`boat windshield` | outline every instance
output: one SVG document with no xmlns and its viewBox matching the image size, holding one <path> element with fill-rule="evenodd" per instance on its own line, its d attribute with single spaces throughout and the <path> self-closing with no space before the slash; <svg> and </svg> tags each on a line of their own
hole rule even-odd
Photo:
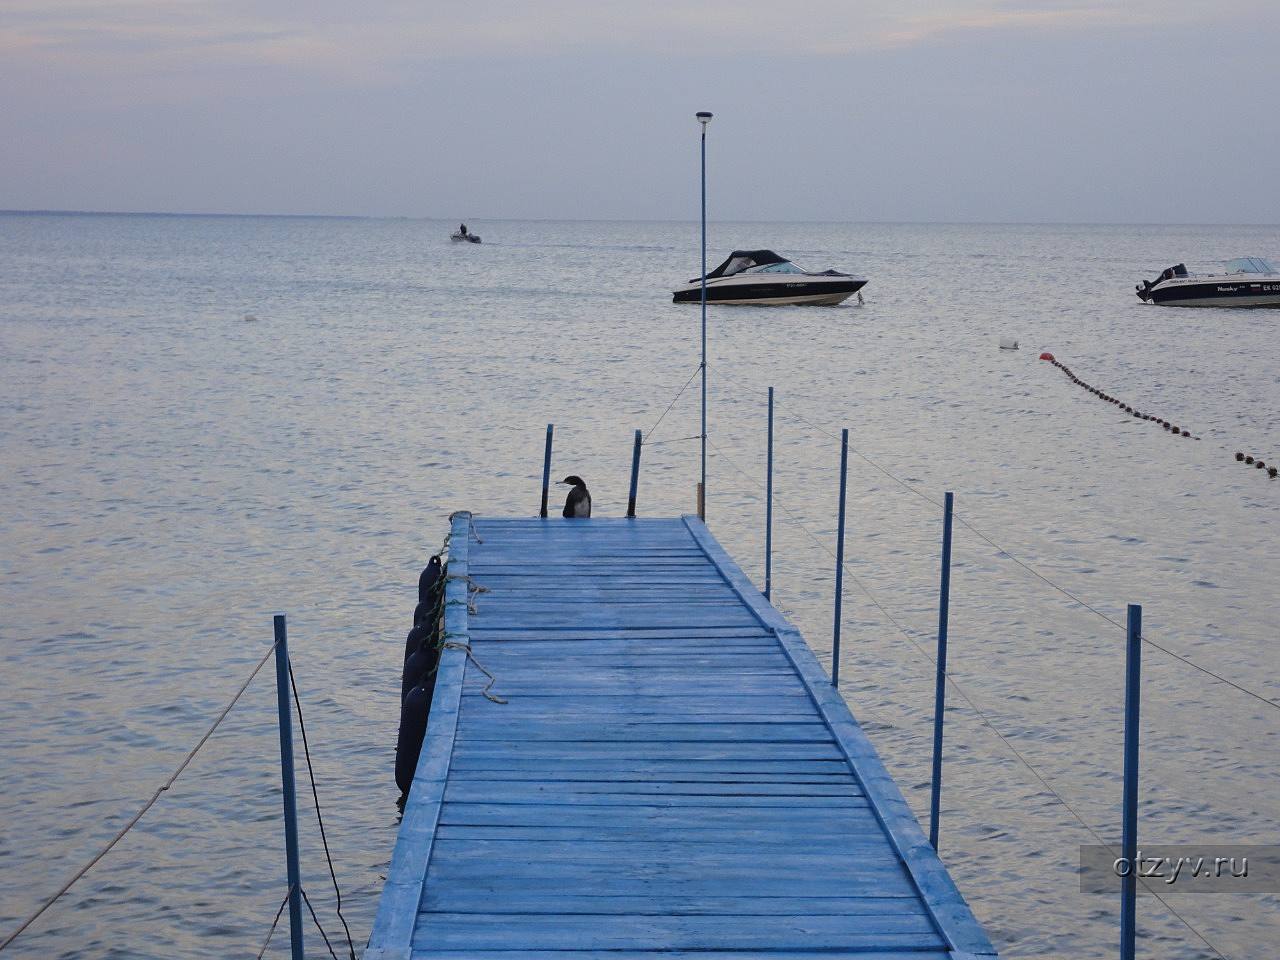
<svg viewBox="0 0 1280 960">
<path fill-rule="evenodd" d="M 795 264 L 789 261 L 782 261 L 782 262 L 752 267 L 741 272 L 754 274 L 765 273 L 796 274 L 805 274 L 804 270 Z"/>
<path fill-rule="evenodd" d="M 1263 274 L 1273 274 L 1280 273 L 1276 266 L 1266 259 L 1254 257 L 1245 257 L 1228 261 L 1226 265 L 1227 272 L 1232 273 Z"/>
</svg>

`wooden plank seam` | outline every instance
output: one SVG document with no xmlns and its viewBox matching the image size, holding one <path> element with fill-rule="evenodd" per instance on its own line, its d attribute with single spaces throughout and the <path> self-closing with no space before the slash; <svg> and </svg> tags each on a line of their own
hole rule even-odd
<svg viewBox="0 0 1280 960">
<path fill-rule="evenodd" d="M 686 515 L 682 518 L 692 535 L 761 624 L 773 631 L 804 683 L 813 702 L 828 725 L 871 804 L 871 808 L 919 890 L 921 898 L 955 958 L 996 956 L 995 950 L 920 827 L 900 791 L 842 697 L 832 686 L 800 632 L 766 601 L 697 516 Z"/>
</svg>

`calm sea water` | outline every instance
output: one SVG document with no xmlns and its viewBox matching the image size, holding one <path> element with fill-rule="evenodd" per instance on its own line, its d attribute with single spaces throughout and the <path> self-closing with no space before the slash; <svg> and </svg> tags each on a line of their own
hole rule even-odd
<svg viewBox="0 0 1280 960">
<path fill-rule="evenodd" d="M 473 222 L 484 245 L 451 246 L 446 223 L 387 220 L 0 215 L 0 766 L 0 927 L 7 929 L 110 836 L 169 773 L 271 642 L 271 614 L 285 611 L 325 818 L 357 948 L 366 939 L 397 826 L 393 764 L 401 654 L 421 565 L 439 547 L 452 509 L 504 516 L 536 513 L 544 426 L 556 422 L 556 472 L 586 476 L 601 514 L 624 511 L 632 429 L 651 427 L 697 365 L 697 308 L 670 304 L 670 288 L 698 272 L 695 224 Z M 762 578 L 764 390 L 778 388 L 776 600 L 828 662 L 839 427 L 851 429 L 843 691 L 919 815 L 927 812 L 932 666 L 910 641 L 929 647 L 935 627 L 940 512 L 868 460 L 933 498 L 954 489 L 959 513 L 996 543 L 1117 621 L 1127 602 L 1143 602 L 1149 638 L 1277 699 L 1280 485 L 1233 460 L 1237 449 L 1280 464 L 1280 313 L 1144 307 L 1131 287 L 1173 262 L 1280 255 L 1278 228 L 712 224 L 712 263 L 735 247 L 772 247 L 810 267 L 847 269 L 871 278 L 863 307 L 710 310 L 710 527 L 757 582 Z M 15 957 L 254 957 L 285 890 L 273 682 L 268 668 L 185 774 L 130 835 L 11 950 Z M 1124 635 L 959 526 L 952 594 L 951 668 L 972 701 L 1097 832 L 1118 840 Z M 1117 903 L 1078 891 L 1078 846 L 1092 838 L 961 699 L 951 697 L 941 853 L 1006 958 L 1115 956 Z M 1142 821 L 1145 843 L 1280 841 L 1280 713 L 1149 648 L 1145 664 Z M 674 405 L 644 451 L 641 514 L 690 512 L 698 466 L 695 383 Z M 1276 895 L 1169 896 L 1171 906 L 1230 958 L 1271 956 L 1280 934 Z M 1215 955 L 1153 898 L 1138 901 L 1144 957 L 1197 958 Z M 1049 349 L 1087 380 L 1202 437 L 1179 440 L 1088 395 L 1036 356 Z M 304 821 L 304 881 L 331 936 L 338 930 L 313 818 Z M 328 955 L 312 930 L 309 954 Z"/>
</svg>

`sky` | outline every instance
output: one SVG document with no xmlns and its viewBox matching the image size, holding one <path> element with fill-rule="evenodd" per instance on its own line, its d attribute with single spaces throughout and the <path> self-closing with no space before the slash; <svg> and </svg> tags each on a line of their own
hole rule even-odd
<svg viewBox="0 0 1280 960">
<path fill-rule="evenodd" d="M 708 134 L 709 207 L 712 219 L 964 222 L 1280 223 L 1280 119 L 1280 0 L 708 0 L 358 0 L 0 0 L 0 208 L 437 217 L 448 219 L 695 219 L 698 199 L 698 109 L 715 112 Z"/>
</svg>

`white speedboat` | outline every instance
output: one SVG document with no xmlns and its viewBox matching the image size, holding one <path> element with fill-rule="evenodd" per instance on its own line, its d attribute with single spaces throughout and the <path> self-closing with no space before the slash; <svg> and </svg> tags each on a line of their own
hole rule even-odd
<svg viewBox="0 0 1280 960">
<path fill-rule="evenodd" d="M 1181 263 L 1165 270 L 1153 281 L 1145 281 L 1136 288 L 1137 295 L 1145 302 L 1174 306 L 1276 307 L 1280 307 L 1280 269 L 1264 258 L 1246 257 L 1227 261 L 1225 273 L 1193 274 Z"/>
<path fill-rule="evenodd" d="M 706 298 L 708 303 L 758 305 L 836 305 L 855 294 L 866 284 L 866 280 L 833 270 L 809 272 L 770 250 L 736 250 L 718 267 L 706 275 Z M 695 303 L 701 300 L 702 278 L 696 278 L 673 292 L 673 303 Z"/>
</svg>

